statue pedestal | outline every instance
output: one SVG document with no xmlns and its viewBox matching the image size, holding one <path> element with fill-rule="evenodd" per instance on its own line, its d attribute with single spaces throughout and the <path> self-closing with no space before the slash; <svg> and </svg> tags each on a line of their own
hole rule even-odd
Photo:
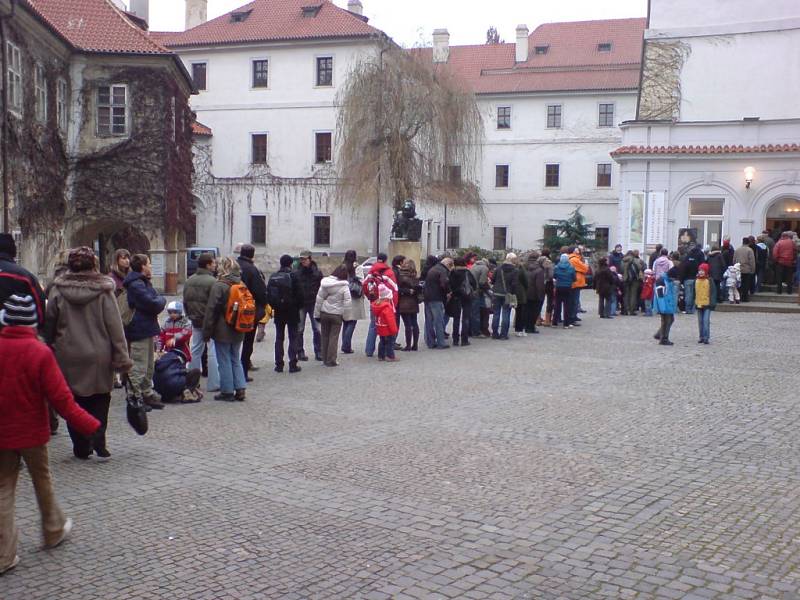
<svg viewBox="0 0 800 600">
<path fill-rule="evenodd" d="M 422 245 L 420 241 L 390 240 L 387 251 L 390 263 L 396 255 L 402 255 L 414 261 L 415 262 L 418 275 L 421 270 L 423 258 L 422 255 Z"/>
</svg>

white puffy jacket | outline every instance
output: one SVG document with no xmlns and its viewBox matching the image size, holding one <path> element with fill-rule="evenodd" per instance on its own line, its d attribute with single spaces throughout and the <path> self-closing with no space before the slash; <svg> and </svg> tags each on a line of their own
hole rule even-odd
<svg viewBox="0 0 800 600">
<path fill-rule="evenodd" d="M 344 315 L 345 311 L 349 310 L 351 306 L 351 296 L 347 280 L 340 280 L 332 276 L 329 276 L 322 279 L 320 287 L 316 299 L 314 314 L 314 318 L 320 318 L 321 312 L 336 315 Z"/>
</svg>

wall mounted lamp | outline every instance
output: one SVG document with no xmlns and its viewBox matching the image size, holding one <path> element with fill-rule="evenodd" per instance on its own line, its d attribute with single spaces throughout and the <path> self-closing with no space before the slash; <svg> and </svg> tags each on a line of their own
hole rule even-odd
<svg viewBox="0 0 800 600">
<path fill-rule="evenodd" d="M 744 170 L 746 189 L 749 189 L 754 178 L 755 172 L 755 168 L 748 166 Z"/>
</svg>

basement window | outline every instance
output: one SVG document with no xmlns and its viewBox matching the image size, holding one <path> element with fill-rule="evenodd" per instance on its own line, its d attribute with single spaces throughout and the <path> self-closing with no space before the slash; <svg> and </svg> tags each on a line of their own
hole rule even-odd
<svg viewBox="0 0 800 600">
<path fill-rule="evenodd" d="M 127 85 L 122 85 L 98 86 L 97 97 L 97 131 L 99 135 L 125 136 L 128 132 L 127 121 Z"/>
<path fill-rule="evenodd" d="M 599 43 L 597 47 L 598 52 L 611 52 L 612 48 L 612 43 L 610 42 L 607 42 L 603 43 Z"/>
<path fill-rule="evenodd" d="M 534 54 L 537 55 L 545 55 L 548 53 L 549 49 L 549 45 L 540 45 L 534 47 Z"/>
</svg>

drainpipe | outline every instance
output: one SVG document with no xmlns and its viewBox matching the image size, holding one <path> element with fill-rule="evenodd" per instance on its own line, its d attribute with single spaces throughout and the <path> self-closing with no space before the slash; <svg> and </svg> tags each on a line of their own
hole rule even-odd
<svg viewBox="0 0 800 600">
<path fill-rule="evenodd" d="M 2 96 L 2 121 L 0 124 L 2 137 L 0 139 L 0 150 L 2 166 L 2 191 L 3 213 L 3 233 L 10 233 L 9 222 L 8 181 L 8 139 L 9 135 L 8 116 L 8 86 L 4 84 Z M 7 73 L 6 28 L 6 21 L 14 17 L 16 8 L 16 0 L 10 0 L 10 11 L 8 14 L 0 15 L 0 69 L 2 69 L 2 77 L 5 78 Z"/>
</svg>

